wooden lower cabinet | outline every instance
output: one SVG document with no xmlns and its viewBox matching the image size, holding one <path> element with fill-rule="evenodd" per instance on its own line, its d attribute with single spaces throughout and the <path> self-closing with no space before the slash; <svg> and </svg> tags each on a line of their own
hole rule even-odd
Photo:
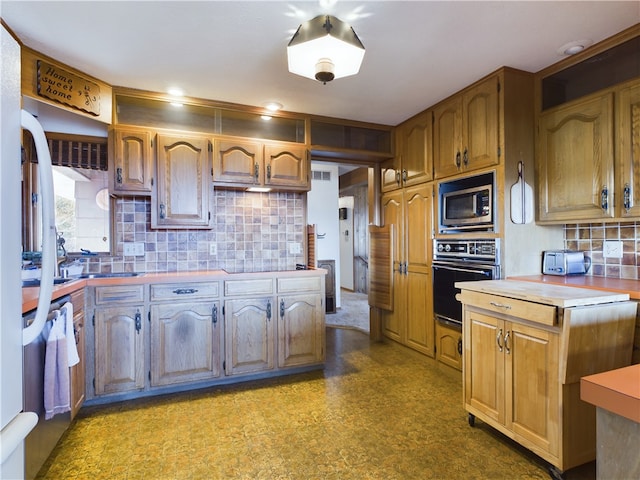
<svg viewBox="0 0 640 480">
<path fill-rule="evenodd" d="M 436 322 L 435 329 L 436 355 L 436 360 L 442 363 L 458 370 L 462 370 L 462 333 L 460 329 L 451 326 L 445 325 L 440 322 Z"/>
<path fill-rule="evenodd" d="M 209 302 L 167 304 L 151 304 L 150 316 L 151 328 L 151 386 L 157 386 L 210 379 L 219 377 L 221 372 L 221 323 L 219 319 L 219 301 Z"/>
<path fill-rule="evenodd" d="M 224 312 L 226 328 L 225 339 L 225 374 L 232 375 L 259 372 L 273 369 L 275 357 L 274 328 L 275 323 L 274 314 L 274 302 L 272 297 L 265 297 L 261 298 L 226 300 L 224 306 Z"/>
<path fill-rule="evenodd" d="M 96 395 L 144 389 L 145 384 L 144 351 L 145 323 L 143 319 L 146 313 L 144 304 L 96 308 L 94 313 L 95 357 L 95 391 Z"/>
<path fill-rule="evenodd" d="M 85 329 L 84 328 L 85 321 L 84 298 L 84 289 L 71 293 L 71 299 L 73 307 L 73 326 L 76 346 L 80 362 L 70 368 L 70 392 L 71 418 L 74 418 L 84 402 L 86 394 L 86 380 L 85 382 L 86 366 Z"/>
<path fill-rule="evenodd" d="M 284 295 L 278 298 L 279 311 L 278 316 L 278 367 L 287 367 L 318 363 L 324 361 L 324 322 L 321 298 L 319 294 Z"/>
</svg>

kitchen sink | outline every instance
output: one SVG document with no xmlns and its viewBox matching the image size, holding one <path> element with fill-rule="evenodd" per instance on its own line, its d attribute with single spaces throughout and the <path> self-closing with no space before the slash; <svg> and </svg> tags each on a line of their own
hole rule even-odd
<svg viewBox="0 0 640 480">
<path fill-rule="evenodd" d="M 40 285 L 40 279 L 29 279 L 27 280 L 23 280 L 22 283 L 22 287 L 39 287 Z M 74 278 L 54 278 L 54 282 L 53 280 L 54 285 L 57 285 L 66 283 L 70 281 L 75 280 Z"/>
<path fill-rule="evenodd" d="M 89 279 L 110 278 L 124 278 L 135 277 L 140 275 L 139 273 L 131 272 L 115 272 L 111 273 L 86 273 L 82 274 L 77 278 L 84 279 Z"/>
</svg>

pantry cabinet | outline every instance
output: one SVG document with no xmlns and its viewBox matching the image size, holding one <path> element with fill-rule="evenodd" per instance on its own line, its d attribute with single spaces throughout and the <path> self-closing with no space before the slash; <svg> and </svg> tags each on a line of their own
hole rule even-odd
<svg viewBox="0 0 640 480">
<path fill-rule="evenodd" d="M 110 148 L 109 153 L 109 190 L 112 195 L 129 195 L 146 196 L 151 195 L 153 170 L 154 165 L 153 158 L 153 135 L 151 131 L 129 127 L 114 127 L 109 133 Z"/>
<path fill-rule="evenodd" d="M 151 386 L 157 386 L 205 380 L 219 377 L 221 373 L 222 329 L 222 317 L 218 299 L 219 283 L 208 283 L 157 284 L 150 287 L 150 304 Z"/>
<path fill-rule="evenodd" d="M 433 184 L 427 183 L 387 193 L 382 197 L 382 214 L 384 226 L 392 225 L 391 254 L 393 258 L 392 301 L 392 310 L 381 310 L 382 331 L 385 336 L 400 343 L 430 356 L 434 356 L 434 325 L 431 281 Z"/>
<path fill-rule="evenodd" d="M 142 286 L 112 286 L 96 287 L 94 293 L 95 306 L 93 320 L 95 357 L 95 394 L 99 395 L 144 389 L 145 383 L 145 347 L 145 322 L 146 308 L 144 302 L 144 294 Z"/>
<path fill-rule="evenodd" d="M 457 298 L 463 303 L 463 401 L 472 427 L 479 418 L 543 458 L 560 472 L 595 459 L 595 409 L 580 401 L 579 381 L 582 376 L 630 365 L 637 306 L 626 295 L 574 288 L 505 280 L 455 283 L 461 291 Z"/>
<path fill-rule="evenodd" d="M 309 161 L 306 148 L 297 144 L 275 143 L 264 144 L 260 142 L 237 139 L 216 139 L 214 143 L 214 159 L 213 178 L 215 186 L 240 188 L 253 187 L 269 187 L 279 190 L 306 191 L 310 189 Z"/>
<path fill-rule="evenodd" d="M 619 166 L 618 171 L 617 188 L 618 196 L 622 198 L 615 202 L 619 209 L 619 216 L 624 219 L 629 218 L 640 218 L 640 80 L 622 85 L 616 98 L 617 126 L 619 133 L 619 148 L 616 156 Z"/>
<path fill-rule="evenodd" d="M 381 186 L 383 192 L 389 191 L 408 186 L 419 184 L 432 180 L 433 176 L 433 123 L 431 111 L 425 111 L 418 115 L 398 126 L 396 130 L 396 152 L 400 152 L 396 156 L 382 163 L 381 168 L 382 179 Z"/>
<path fill-rule="evenodd" d="M 440 179 L 464 172 L 471 171 L 498 164 L 500 159 L 499 128 L 499 110 L 500 74 L 495 74 L 475 84 L 435 106 L 433 110 L 433 148 L 434 178 Z"/>
<path fill-rule="evenodd" d="M 158 135 L 156 153 L 156 181 L 153 187 L 151 199 L 151 228 L 184 228 L 207 229 L 211 227 L 210 198 L 211 168 L 211 146 L 209 137 L 177 134 Z"/>
</svg>

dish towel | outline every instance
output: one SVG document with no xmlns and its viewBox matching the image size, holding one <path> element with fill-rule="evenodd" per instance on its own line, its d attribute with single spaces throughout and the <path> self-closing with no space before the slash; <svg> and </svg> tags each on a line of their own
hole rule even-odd
<svg viewBox="0 0 640 480">
<path fill-rule="evenodd" d="M 65 333 L 65 320 L 57 310 L 46 344 L 44 380 L 44 396 L 45 420 L 51 419 L 54 415 L 70 411 L 70 395 L 69 384 L 70 380 L 68 363 L 67 340 Z"/>
<path fill-rule="evenodd" d="M 67 341 L 68 367 L 71 367 L 79 363 L 80 359 L 78 354 L 73 323 L 73 306 L 71 302 L 66 302 L 61 309 L 61 315 L 65 315 L 65 334 Z"/>
</svg>

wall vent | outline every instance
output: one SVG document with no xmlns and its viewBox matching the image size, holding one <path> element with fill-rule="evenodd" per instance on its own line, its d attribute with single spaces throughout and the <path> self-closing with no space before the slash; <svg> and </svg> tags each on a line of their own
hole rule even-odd
<svg viewBox="0 0 640 480">
<path fill-rule="evenodd" d="M 312 180 L 329 181 L 331 181 L 331 172 L 329 171 L 321 171 L 313 170 L 312 173 Z"/>
</svg>

